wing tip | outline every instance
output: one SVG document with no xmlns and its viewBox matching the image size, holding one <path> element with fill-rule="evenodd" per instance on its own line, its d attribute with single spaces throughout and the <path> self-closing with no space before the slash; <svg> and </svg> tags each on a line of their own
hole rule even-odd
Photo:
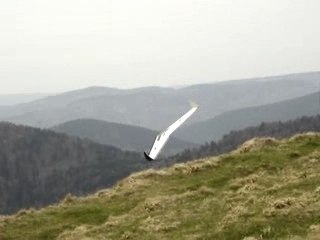
<svg viewBox="0 0 320 240">
<path fill-rule="evenodd" d="M 190 104 L 192 108 L 198 108 L 199 106 L 197 103 L 191 100 L 189 100 Z"/>
<path fill-rule="evenodd" d="M 151 161 L 155 160 L 153 159 L 145 152 L 144 151 L 144 155 L 146 159 L 146 160 Z"/>
</svg>

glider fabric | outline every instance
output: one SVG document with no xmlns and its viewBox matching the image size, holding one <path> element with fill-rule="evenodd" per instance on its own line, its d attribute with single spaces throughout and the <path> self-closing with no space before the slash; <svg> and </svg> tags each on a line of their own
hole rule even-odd
<svg viewBox="0 0 320 240">
<path fill-rule="evenodd" d="M 193 104 L 192 108 L 180 118 L 172 124 L 165 130 L 161 132 L 161 133 L 157 135 L 149 154 L 148 155 L 145 151 L 144 154 L 145 158 L 150 161 L 156 159 L 161 150 L 164 146 L 172 133 L 186 121 L 198 108 L 198 105 L 195 105 Z"/>
</svg>

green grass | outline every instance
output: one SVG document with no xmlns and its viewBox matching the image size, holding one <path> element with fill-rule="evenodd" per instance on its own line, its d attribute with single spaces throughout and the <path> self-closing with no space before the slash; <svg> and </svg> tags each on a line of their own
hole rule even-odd
<svg viewBox="0 0 320 240">
<path fill-rule="evenodd" d="M 0 223 L 0 239 L 31 239 L 171 239 L 202 239 L 237 240 L 252 237 L 252 239 L 320 239 L 320 135 L 302 135 L 289 140 L 279 141 L 264 139 L 257 139 L 250 141 L 234 152 L 218 157 L 203 159 L 158 171 L 150 170 L 135 174 L 121 181 L 114 187 L 91 196 L 81 198 L 67 197 L 62 203 L 39 210 L 20 211 L 17 215 L 1 218 Z"/>
</svg>

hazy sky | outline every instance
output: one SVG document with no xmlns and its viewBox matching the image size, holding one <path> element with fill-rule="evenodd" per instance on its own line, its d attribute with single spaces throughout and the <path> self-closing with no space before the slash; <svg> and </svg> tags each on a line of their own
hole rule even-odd
<svg viewBox="0 0 320 240">
<path fill-rule="evenodd" d="M 137 87 L 147 85 L 157 85 L 162 86 L 187 84 L 248 77 L 272 75 L 287 73 L 320 70 L 320 0 L 314 0 L 26 0 L 10 0 L 0 2 L 0 93 L 39 92 L 56 92 L 96 85 L 125 88 Z"/>
</svg>

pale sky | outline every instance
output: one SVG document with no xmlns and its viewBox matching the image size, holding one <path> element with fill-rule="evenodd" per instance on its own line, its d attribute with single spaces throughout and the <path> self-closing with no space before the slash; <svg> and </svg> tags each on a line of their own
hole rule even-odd
<svg viewBox="0 0 320 240">
<path fill-rule="evenodd" d="M 153 85 L 160 86 L 183 85 L 241 78 L 320 70 L 320 0 L 314 0 L 10 0 L 0 2 L 0 93 L 59 92 L 91 86 L 102 86 L 128 88 Z"/>
</svg>

